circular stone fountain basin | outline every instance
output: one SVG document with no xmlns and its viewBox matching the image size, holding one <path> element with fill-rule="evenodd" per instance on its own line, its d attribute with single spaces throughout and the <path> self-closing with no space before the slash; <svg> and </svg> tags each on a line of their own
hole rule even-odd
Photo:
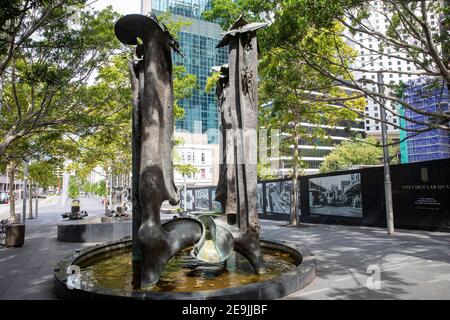
<svg viewBox="0 0 450 320">
<path fill-rule="evenodd" d="M 315 277 L 315 257 L 311 254 L 280 243 L 261 240 L 266 268 L 266 273 L 261 275 L 254 274 L 252 268 L 246 259 L 238 253 L 234 253 L 226 262 L 215 264 L 206 264 L 194 258 L 189 249 L 184 250 L 171 259 L 161 275 L 160 281 L 154 286 L 145 290 L 133 290 L 131 284 L 132 273 L 131 260 L 131 240 L 126 240 L 88 248 L 81 251 L 77 251 L 60 262 L 55 270 L 54 277 L 54 289 L 58 297 L 65 299 L 213 299 L 274 299 L 282 297 L 302 289 L 312 282 Z M 72 283 L 74 276 L 79 280 L 79 288 L 68 289 L 67 282 Z M 74 275 L 70 275 L 73 270 L 77 270 Z"/>
</svg>

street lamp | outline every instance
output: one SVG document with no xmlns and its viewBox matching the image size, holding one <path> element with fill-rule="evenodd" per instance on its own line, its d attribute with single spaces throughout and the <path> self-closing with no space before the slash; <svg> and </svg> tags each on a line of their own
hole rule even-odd
<svg viewBox="0 0 450 320">
<path fill-rule="evenodd" d="M 386 110 L 384 104 L 384 99 L 380 99 L 380 118 L 382 135 L 383 153 L 384 173 L 385 195 L 386 214 L 387 222 L 387 229 L 389 235 L 394 233 L 393 205 L 392 204 L 392 187 L 391 183 L 389 162 L 388 141 L 387 131 L 386 116 Z M 383 92 L 383 79 L 382 72 L 378 71 L 377 74 L 377 81 L 378 91 L 381 95 Z"/>
<path fill-rule="evenodd" d="M 22 221 L 25 225 L 26 219 L 26 204 L 27 198 L 28 178 L 28 160 L 25 160 L 24 163 L 24 170 L 23 189 L 23 197 L 22 202 L 23 200 L 22 207 Z"/>
</svg>

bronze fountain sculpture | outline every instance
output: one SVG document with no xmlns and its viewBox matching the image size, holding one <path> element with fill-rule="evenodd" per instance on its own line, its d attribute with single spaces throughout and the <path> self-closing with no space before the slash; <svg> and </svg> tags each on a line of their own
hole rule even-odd
<svg viewBox="0 0 450 320">
<path fill-rule="evenodd" d="M 179 198 L 173 175 L 172 148 L 172 136 L 174 128 L 173 117 L 173 86 L 171 48 L 178 52 L 178 44 L 164 27 L 160 25 L 155 16 L 149 17 L 141 15 L 126 15 L 116 23 L 115 32 L 119 40 L 125 44 L 136 45 L 135 55 L 138 60 L 130 64 L 130 74 L 133 96 L 133 238 L 133 280 L 135 288 L 146 287 L 159 281 L 159 275 L 167 262 L 177 252 L 192 245 L 199 240 L 203 232 L 203 225 L 194 219 L 179 219 L 161 226 L 160 213 L 161 204 L 167 200 L 173 205 L 178 204 Z M 138 44 L 138 38 L 143 42 Z"/>
<path fill-rule="evenodd" d="M 186 218 L 178 219 L 162 225 L 160 219 L 160 209 L 162 202 L 168 200 L 170 204 L 175 205 L 180 201 L 173 178 L 172 146 L 173 123 L 173 87 L 171 49 L 179 53 L 179 45 L 171 36 L 165 27 L 159 23 L 155 16 L 127 15 L 116 22 L 115 33 L 119 40 L 125 44 L 136 45 L 135 54 L 136 61 L 130 63 L 130 76 L 133 95 L 133 204 L 133 281 L 136 288 L 152 285 L 159 280 L 159 275 L 170 258 L 179 251 L 197 243 L 197 254 L 204 243 L 205 226 L 196 219 Z M 237 218 L 236 225 L 217 224 L 212 218 L 208 222 L 208 226 L 211 231 L 215 247 L 222 259 L 226 259 L 231 246 L 249 260 L 257 273 L 265 272 L 259 240 L 259 226 L 256 205 L 256 161 L 250 164 L 247 158 L 250 151 L 245 143 L 245 134 L 252 129 L 256 134 L 257 122 L 257 50 L 256 31 L 264 26 L 264 23 L 248 23 L 240 18 L 225 35 L 218 47 L 229 45 L 230 54 L 229 77 L 223 74 L 219 99 L 221 103 L 223 144 L 223 159 L 221 167 L 221 177 L 217 190 L 217 199 L 222 205 L 227 215 L 234 214 Z M 143 43 L 138 44 L 138 37 Z"/>
<path fill-rule="evenodd" d="M 256 155 L 256 131 L 258 126 L 257 63 L 257 44 L 256 31 L 266 25 L 265 23 L 248 23 L 241 17 L 233 25 L 216 47 L 229 46 L 229 64 L 220 68 L 221 73 L 217 87 L 217 94 L 221 112 L 222 160 L 220 168 L 220 177 L 216 192 L 216 200 L 220 202 L 226 215 L 236 216 L 236 228 L 231 228 L 234 240 L 234 250 L 245 256 L 250 262 L 258 274 L 264 272 L 264 266 L 259 237 L 259 223 L 256 202 L 257 169 L 256 158 L 251 159 L 251 155 Z M 253 137 L 254 141 L 246 141 L 247 137 Z M 229 217 L 228 221 L 235 220 Z"/>
<path fill-rule="evenodd" d="M 306 255 L 291 247 L 272 241 L 260 240 L 256 196 L 257 175 L 256 166 L 256 131 L 258 123 L 257 70 L 257 48 L 256 31 L 266 25 L 262 23 L 248 23 L 240 17 L 225 34 L 218 47 L 229 45 L 229 64 L 220 68 L 220 77 L 216 90 L 221 116 L 221 158 L 219 182 L 216 191 L 216 201 L 220 202 L 224 211 L 222 215 L 204 214 L 178 218 L 162 223 L 160 217 L 160 207 L 165 200 L 174 205 L 181 201 L 174 182 L 172 152 L 174 123 L 173 114 L 173 101 L 172 50 L 180 54 L 179 45 L 155 16 L 135 15 L 123 16 L 115 25 L 115 34 L 122 43 L 135 46 L 134 60 L 129 63 L 133 108 L 132 145 L 132 191 L 133 205 L 132 240 L 124 239 L 80 250 L 60 261 L 54 272 L 54 288 L 58 297 L 69 299 L 123 298 L 138 299 L 274 299 L 299 290 L 310 283 L 315 278 L 315 261 L 312 255 Z M 122 272 L 114 272 L 114 282 L 106 271 L 111 265 Z M 79 288 L 68 287 L 70 280 L 79 276 Z M 187 291 L 179 291 L 184 285 L 175 285 L 172 281 L 192 284 Z M 212 279 L 202 275 L 208 270 L 219 271 Z M 130 249 L 132 270 L 129 269 Z M 183 249 L 193 248 L 190 254 Z M 283 261 L 282 255 L 290 257 Z M 220 285 L 216 290 L 210 286 Z M 253 135 L 254 141 L 247 140 Z M 220 279 L 227 276 L 226 282 Z M 129 278 L 131 272 L 132 286 Z"/>
</svg>

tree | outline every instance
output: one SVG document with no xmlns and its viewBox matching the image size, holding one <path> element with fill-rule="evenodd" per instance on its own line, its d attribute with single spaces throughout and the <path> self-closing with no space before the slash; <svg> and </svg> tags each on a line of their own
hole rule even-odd
<svg viewBox="0 0 450 320">
<path fill-rule="evenodd" d="M 189 98 L 193 93 L 193 92 L 197 87 L 197 79 L 196 75 L 188 74 L 185 67 L 181 65 L 174 66 L 173 72 L 174 74 L 174 113 L 175 119 L 181 119 L 185 117 L 185 112 L 183 108 L 179 105 L 179 101 L 185 99 Z"/>
<path fill-rule="evenodd" d="M 371 63 L 385 57 L 402 60 L 413 66 L 413 70 L 408 70 L 386 67 L 380 71 L 384 74 L 404 74 L 428 79 L 428 84 L 437 88 L 450 85 L 450 74 L 448 34 L 450 23 L 450 1 L 404 1 L 388 0 L 377 6 L 374 1 L 340 1 L 341 9 L 329 12 L 327 19 L 321 20 L 312 19 L 312 23 L 319 25 L 329 24 L 334 20 L 340 21 L 346 28 L 346 32 L 334 33 L 353 45 L 361 48 L 370 59 Z M 400 124 L 388 119 L 386 122 L 396 128 L 418 133 L 435 129 L 450 130 L 449 124 L 450 114 L 448 110 L 439 106 L 436 111 L 423 110 L 407 102 L 401 91 L 406 87 L 404 83 L 395 84 L 394 82 L 379 83 L 368 79 L 373 73 L 368 62 L 364 67 L 346 66 L 346 70 L 357 73 L 359 76 L 351 81 L 344 81 L 338 76 L 323 69 L 320 65 L 325 58 L 310 61 L 310 56 L 307 51 L 300 52 L 311 66 L 323 74 L 347 87 L 359 92 L 380 105 L 387 113 L 422 126 L 420 129 L 402 128 Z M 395 106 L 399 105 L 425 117 L 424 121 L 419 121 L 413 117 L 406 117 L 389 105 Z M 369 17 L 376 14 L 386 21 L 387 27 L 385 33 L 369 23 Z M 359 39 L 370 37 L 374 40 L 375 46 L 367 46 Z M 321 9 L 333 1 L 320 1 Z M 436 24 L 432 24 L 433 17 L 437 19 Z M 310 7 L 313 1 L 305 1 Z M 360 116 L 371 117 L 360 112 Z M 382 85 L 382 90 L 378 90 L 378 85 Z M 341 65 L 340 61 L 336 61 L 336 65 Z M 325 97 L 329 101 L 333 101 L 329 97 Z"/>
<path fill-rule="evenodd" d="M 102 196 L 106 196 L 107 194 L 106 186 L 106 182 L 105 180 L 101 180 L 97 185 L 96 190 L 96 194 Z"/>
<path fill-rule="evenodd" d="M 41 160 L 30 163 L 29 168 L 29 176 L 30 180 L 36 184 L 41 187 L 45 187 L 56 186 L 58 182 L 58 177 L 56 173 L 57 171 L 62 169 L 63 164 L 55 161 L 49 160 Z"/>
<path fill-rule="evenodd" d="M 35 161 L 30 164 L 28 169 L 29 171 L 29 188 L 30 192 L 29 205 L 29 217 L 32 218 L 32 211 L 33 185 L 34 187 L 35 194 L 36 200 L 36 204 L 35 213 L 38 209 L 38 205 L 39 189 L 41 187 L 57 186 L 59 179 L 56 172 L 57 172 L 63 168 L 63 163 L 50 158 L 46 158 L 48 159 Z"/>
<path fill-rule="evenodd" d="M 113 24 L 118 16 L 109 8 L 98 13 L 87 10 L 81 11 L 79 24 L 72 28 L 67 14 L 62 13 L 58 19 L 53 19 L 42 24 L 26 42 L 14 49 L 3 75 L 3 93 L 1 97 L 0 138 L 0 157 L 14 143 L 38 133 L 55 131 L 76 136 L 90 134 L 93 127 L 103 125 L 106 119 L 117 112 L 109 102 L 114 99 L 115 91 L 89 84 L 92 75 L 120 45 L 113 33 Z M 100 100 L 97 93 L 100 89 L 107 90 L 109 94 L 104 94 Z M 65 8 L 60 8 L 63 12 L 67 12 Z"/>
<path fill-rule="evenodd" d="M 63 167 L 65 159 L 72 157 L 77 152 L 76 147 L 70 139 L 64 139 L 61 133 L 57 132 L 44 132 L 29 136 L 27 140 L 22 139 L 6 150 L 6 151 L 0 159 L 0 172 L 7 172 L 10 183 L 9 195 L 10 203 L 10 211 L 11 221 L 15 216 L 15 202 L 14 185 L 15 177 L 22 174 L 23 166 L 25 160 L 31 162 L 29 169 L 30 182 L 35 181 L 43 186 L 47 186 L 57 182 L 55 171 Z"/>
<path fill-rule="evenodd" d="M 24 0 L 17 0 L 13 1 L 2 1 L 2 9 L 0 13 L 0 78 L 9 64 L 13 59 L 15 52 L 25 46 L 40 29 L 46 25 L 54 23 L 60 20 L 66 20 L 74 15 L 74 8 L 81 7 L 86 3 L 86 0 L 62 0 L 52 1 Z"/>
<path fill-rule="evenodd" d="M 13 223 L 16 223 L 15 206 L 15 201 L 14 184 L 17 168 L 19 164 L 18 162 L 14 161 L 8 161 L 6 167 L 2 167 L 6 170 L 0 170 L 3 172 L 7 171 L 6 172 L 8 178 L 9 186 L 8 194 L 10 209 L 10 216 L 9 220 Z"/>
<path fill-rule="evenodd" d="M 69 181 L 68 193 L 70 198 L 72 199 L 76 199 L 79 197 L 81 184 L 80 179 L 76 176 L 70 176 Z"/>
<path fill-rule="evenodd" d="M 383 149 L 376 140 L 374 137 L 369 137 L 365 139 L 358 138 L 354 140 L 344 141 L 325 157 L 325 159 L 320 168 L 320 172 L 325 173 L 348 169 L 351 165 L 381 165 L 383 162 Z M 398 154 L 398 148 L 390 148 L 391 165 L 398 163 L 398 157 L 395 156 Z"/>
<path fill-rule="evenodd" d="M 192 174 L 195 174 L 199 172 L 199 169 L 194 166 L 190 164 L 174 164 L 174 169 L 179 172 L 183 176 L 184 182 L 184 209 L 187 213 L 187 198 L 186 200 L 187 194 L 187 177 Z"/>
</svg>

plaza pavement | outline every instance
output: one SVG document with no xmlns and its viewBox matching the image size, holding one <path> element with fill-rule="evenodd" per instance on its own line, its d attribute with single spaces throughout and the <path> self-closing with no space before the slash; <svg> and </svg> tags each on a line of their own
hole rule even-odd
<svg viewBox="0 0 450 320">
<path fill-rule="evenodd" d="M 278 222 L 262 220 L 262 237 L 292 244 L 307 248 L 315 254 L 317 261 L 317 278 L 306 288 L 284 299 L 450 299 L 450 234 L 446 233 L 398 230 L 394 236 L 387 236 L 385 229 L 328 225 L 316 225 L 310 224 L 297 227 L 286 226 L 286 222 Z M 53 270 L 58 260 L 78 248 L 87 246 L 92 244 L 65 243 L 56 241 L 56 225 L 60 218 L 60 214 L 69 210 L 68 206 L 62 208 L 56 197 L 53 201 L 48 200 L 42 202 L 39 213 L 39 219 L 27 220 L 25 245 L 20 248 L 8 248 L 0 247 L 0 299 L 56 299 L 52 291 L 53 279 Z M 81 198 L 81 207 L 89 212 L 90 216 L 104 213 L 99 198 Z M 380 283 L 375 282 L 379 273 Z"/>
</svg>

